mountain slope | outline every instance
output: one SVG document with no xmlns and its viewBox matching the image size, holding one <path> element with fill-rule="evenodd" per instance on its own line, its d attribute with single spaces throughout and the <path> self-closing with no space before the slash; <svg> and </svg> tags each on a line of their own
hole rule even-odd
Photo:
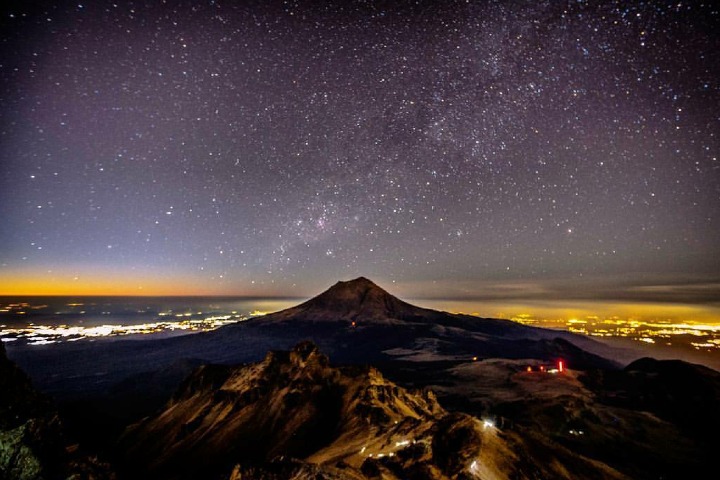
<svg viewBox="0 0 720 480">
<path fill-rule="evenodd" d="M 361 322 L 389 324 L 400 324 L 407 321 L 431 321 L 437 312 L 411 305 L 391 295 L 366 278 L 360 277 L 354 280 L 343 282 L 338 282 L 326 291 L 299 305 L 263 318 L 263 322 L 299 321 L 326 322 L 339 322 L 350 323 L 354 321 Z"/>
<path fill-rule="evenodd" d="M 447 413 L 437 402 L 432 392 L 424 390 L 406 390 L 387 380 L 373 367 L 333 367 L 311 342 L 302 342 L 291 351 L 271 351 L 261 363 L 235 367 L 213 365 L 199 368 L 187 379 L 162 411 L 129 428 L 120 442 L 131 477 L 174 479 L 227 477 L 247 480 L 291 478 L 302 479 L 340 479 L 369 478 L 398 479 L 535 478 L 537 471 L 550 478 L 576 478 L 583 473 L 587 478 L 618 479 L 625 478 L 613 469 L 580 456 L 573 457 L 573 463 L 538 466 L 537 459 L 528 460 L 529 454 L 522 438 L 510 432 L 504 433 L 492 423 L 461 413 Z"/>
<path fill-rule="evenodd" d="M 676 432 L 672 435 L 667 435 L 665 441 L 668 452 L 645 470 L 651 471 L 659 465 L 667 465 L 657 474 L 664 474 L 666 478 L 683 478 L 700 477 L 706 465 L 714 461 L 720 446 L 720 440 L 717 433 L 720 428 L 720 372 L 701 366 L 677 360 L 659 360 L 643 358 L 618 371 L 586 371 L 580 378 L 588 389 L 594 393 L 597 403 L 609 406 L 617 411 L 645 412 L 658 421 L 671 425 Z M 657 441 L 652 449 L 658 451 L 662 443 Z M 652 444 L 646 434 L 642 441 Z"/>
<path fill-rule="evenodd" d="M 601 348 L 597 342 L 574 334 L 531 327 L 505 320 L 484 318 L 436 311 L 415 306 L 398 299 L 364 277 L 345 282 L 339 282 L 323 293 L 295 307 L 210 332 L 208 336 L 215 339 L 245 336 L 272 337 L 273 348 L 288 348 L 301 339 L 311 339 L 338 361 L 353 363 L 382 362 L 392 360 L 424 361 L 429 360 L 465 360 L 473 357 L 486 358 L 535 358 L 553 362 L 562 355 L 576 368 L 615 368 L 616 364 L 585 350 L 581 347 Z"/>
<path fill-rule="evenodd" d="M 390 454 L 417 439 L 428 436 L 434 421 L 446 414 L 430 392 L 408 392 L 385 380 L 379 371 L 371 367 L 333 368 L 312 343 L 298 344 L 291 352 L 270 352 L 261 363 L 243 367 L 203 366 L 186 380 L 161 414 L 130 428 L 123 439 L 131 465 L 146 465 L 151 474 L 173 478 L 191 478 L 201 475 L 206 476 L 227 470 L 233 462 L 263 463 L 279 456 L 299 458 L 313 463 L 334 465 L 342 461 L 346 468 L 358 470 L 372 452 Z"/>
</svg>

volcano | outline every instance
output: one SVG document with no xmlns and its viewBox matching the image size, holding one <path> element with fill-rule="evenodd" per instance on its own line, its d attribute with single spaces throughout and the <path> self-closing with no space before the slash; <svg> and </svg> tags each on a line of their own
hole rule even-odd
<svg viewBox="0 0 720 480">
<path fill-rule="evenodd" d="M 206 363 L 234 364 L 260 361 L 269 350 L 288 350 L 301 341 L 311 340 L 336 361 L 348 364 L 396 364 L 400 363 L 429 364 L 435 362 L 455 363 L 484 358 L 531 359 L 548 363 L 563 359 L 570 368 L 579 369 L 597 368 L 616 369 L 620 366 L 604 356 L 607 347 L 586 337 L 570 333 L 527 326 L 512 321 L 449 313 L 417 307 L 395 297 L 367 278 L 361 277 L 353 280 L 338 282 L 323 293 L 289 309 L 229 325 L 210 332 L 155 340 L 104 342 L 101 349 L 83 342 L 64 343 L 47 349 L 15 350 L 12 357 L 33 377 L 35 383 L 45 391 L 60 397 L 106 392 L 119 382 L 142 373 L 165 369 L 173 374 L 172 385 L 181 373 L 187 373 L 191 365 Z M 155 386 L 163 382 L 155 376 L 146 376 Z"/>
<path fill-rule="evenodd" d="M 354 280 L 342 282 L 338 282 L 326 291 L 302 304 L 263 318 L 264 322 L 298 321 L 321 322 L 356 322 L 400 325 L 404 322 L 413 321 L 432 321 L 433 316 L 437 313 L 432 310 L 417 307 L 405 302 L 390 294 L 365 277 L 360 277 Z"/>
<path fill-rule="evenodd" d="M 578 369 L 593 368 L 617 368 L 616 364 L 596 354 L 603 348 L 599 343 L 578 335 L 522 325 L 512 321 L 449 313 L 418 307 L 398 299 L 367 278 L 361 277 L 353 280 L 338 282 L 323 293 L 295 307 L 226 327 L 207 334 L 216 345 L 218 341 L 243 341 L 247 336 L 254 339 L 254 345 L 265 347 L 270 341 L 272 348 L 288 349 L 301 340 L 312 340 L 333 358 L 345 363 L 383 363 L 396 360 L 409 361 L 463 361 L 473 358 L 531 358 L 553 363 L 561 358 Z M 254 358 L 261 358 L 262 352 L 256 352 Z"/>
</svg>

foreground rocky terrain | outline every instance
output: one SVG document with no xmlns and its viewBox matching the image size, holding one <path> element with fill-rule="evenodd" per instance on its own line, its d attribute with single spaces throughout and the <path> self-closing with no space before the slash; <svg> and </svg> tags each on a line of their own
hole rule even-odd
<svg viewBox="0 0 720 480">
<path fill-rule="evenodd" d="M 374 367 L 331 367 L 328 359 L 311 342 L 303 342 L 290 351 L 271 352 L 258 364 L 237 367 L 205 366 L 198 369 L 187 379 L 161 412 L 128 428 L 120 443 L 131 476 L 145 475 L 173 479 L 221 477 L 250 479 L 281 478 L 382 478 L 386 479 L 533 478 L 539 471 L 554 478 L 625 478 L 621 474 L 602 464 L 578 458 L 573 465 L 535 465 L 527 459 L 528 452 L 521 438 L 513 433 L 505 433 L 490 419 L 481 419 L 462 413 L 448 413 L 429 390 L 406 390 L 389 381 Z"/>
<path fill-rule="evenodd" d="M 720 373 L 682 362 L 641 360 L 622 370 L 541 372 L 539 362 L 496 360 L 463 363 L 445 372 L 446 382 L 435 387 L 446 404 L 455 406 L 453 413 L 443 408 L 431 389 L 403 389 L 384 377 L 376 368 L 356 366 L 334 367 L 312 342 L 303 342 L 290 351 L 271 351 L 261 363 L 233 367 L 216 365 L 202 366 L 189 376 L 162 410 L 127 429 L 120 443 L 130 478 L 147 475 L 153 478 L 182 479 L 204 477 L 258 479 L 293 478 L 482 479 L 555 479 L 700 478 L 719 443 L 712 436 L 720 421 L 715 405 L 720 395 Z"/>
<path fill-rule="evenodd" d="M 68 446 L 57 411 L 49 399 L 35 390 L 32 386 L 28 377 L 17 366 L 7 359 L 4 347 L 0 341 L 0 479 L 14 480 L 67 479 L 79 480 L 84 479 L 110 479 L 114 478 L 107 466 L 79 454 L 76 446 Z"/>
<path fill-rule="evenodd" d="M 191 478 L 202 472 L 220 471 L 232 461 L 261 464 L 278 457 L 290 457 L 318 464 L 327 464 L 326 469 L 341 468 L 359 473 L 365 458 L 396 453 L 396 444 L 405 445 L 427 437 L 434 421 L 445 413 L 430 392 L 407 392 L 384 379 L 381 373 L 371 367 L 333 368 L 313 343 L 300 343 L 291 351 L 270 352 L 261 363 L 242 367 L 205 366 L 198 369 L 186 380 L 162 412 L 130 428 L 122 440 L 131 465 L 146 465 L 150 472 L 169 472 L 173 475 Z"/>
</svg>

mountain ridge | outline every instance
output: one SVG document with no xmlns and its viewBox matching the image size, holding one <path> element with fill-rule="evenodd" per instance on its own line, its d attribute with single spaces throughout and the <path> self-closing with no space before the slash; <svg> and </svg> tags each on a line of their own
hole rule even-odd
<svg viewBox="0 0 720 480">
<path fill-rule="evenodd" d="M 461 412 L 450 413 L 440 405 L 432 391 L 425 389 L 410 390 L 396 385 L 373 366 L 336 366 L 311 342 L 302 342 L 289 351 L 270 351 L 260 363 L 236 366 L 209 365 L 198 368 L 186 379 L 163 409 L 127 429 L 121 441 L 127 465 L 150 477 L 176 480 L 203 477 L 257 480 L 292 478 L 299 480 L 380 478 L 394 480 L 491 478 L 501 480 L 533 478 L 527 460 L 517 453 L 526 449 L 523 438 L 510 431 L 504 432 L 488 419 L 483 420 Z M 595 478 L 624 480 L 622 473 L 578 455 L 573 466 L 544 465 L 536 470 L 551 478 L 561 478 L 563 468 L 593 472 Z"/>
<path fill-rule="evenodd" d="M 190 476 L 227 469 L 227 459 L 237 462 L 261 464 L 279 456 L 299 459 L 313 463 L 335 465 L 339 462 L 357 473 L 367 457 L 400 435 L 418 437 L 429 434 L 432 422 L 446 414 L 430 391 L 408 391 L 393 384 L 373 367 L 331 367 L 328 359 L 312 342 L 302 342 L 289 351 L 270 351 L 260 363 L 240 366 L 204 366 L 197 369 L 183 382 L 163 411 L 128 429 L 122 441 L 132 465 L 147 465 L 148 470 L 168 478 L 185 478 L 194 469 Z M 394 449 L 386 447 L 387 454 Z"/>
</svg>

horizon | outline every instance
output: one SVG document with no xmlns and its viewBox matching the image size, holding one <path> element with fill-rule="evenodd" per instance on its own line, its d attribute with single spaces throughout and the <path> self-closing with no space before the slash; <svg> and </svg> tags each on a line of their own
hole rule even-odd
<svg viewBox="0 0 720 480">
<path fill-rule="evenodd" d="M 293 308 L 308 301 L 309 297 L 186 296 L 15 296 L 0 296 L 0 333 L 3 343 L 16 347 L 44 345 L 85 339 L 160 338 L 213 330 L 226 325 Z M 537 299 L 506 301 L 490 298 L 466 299 L 412 298 L 400 296 L 401 300 L 422 308 L 483 318 L 495 318 L 531 326 L 570 332 L 613 344 L 630 356 L 642 351 L 657 358 L 679 358 L 717 368 L 720 364 L 720 327 L 718 306 L 645 303 L 623 303 L 603 301 L 566 301 Z M 357 278 L 349 281 L 339 281 L 311 297 L 328 295 L 339 284 L 368 279 Z M 391 295 L 395 293 L 391 287 L 389 291 L 369 280 L 375 286 Z"/>
<path fill-rule="evenodd" d="M 477 316 L 510 319 L 523 316 L 528 316 L 542 320 L 560 321 L 576 317 L 619 317 L 663 321 L 684 321 L 709 324 L 720 324 L 720 284 L 690 283 L 685 282 L 674 285 L 653 286 L 648 288 L 638 287 L 609 288 L 606 282 L 583 294 L 562 295 L 563 282 L 544 285 L 533 282 L 490 283 L 484 281 L 478 289 L 482 294 L 472 291 L 466 283 L 456 284 L 452 294 L 442 295 L 432 293 L 438 283 L 420 284 L 414 282 L 380 281 L 367 276 L 357 276 L 367 278 L 391 294 L 403 300 L 417 303 L 421 306 Z M 178 293 L 173 289 L 139 293 L 124 289 L 111 293 L 106 292 L 86 293 L 75 288 L 67 288 L 51 293 L 32 293 L 0 291 L 0 298 L 18 299 L 27 298 L 123 298 L 168 299 L 177 298 L 256 300 L 284 300 L 301 302 L 320 294 L 338 282 L 351 280 L 347 278 L 333 281 L 313 289 L 306 286 L 303 291 L 289 292 L 271 291 L 267 293 L 240 294 L 228 292 L 222 293 Z"/>
<path fill-rule="evenodd" d="M 534 321 L 546 323 L 562 323 L 572 319 L 625 319 L 645 321 L 703 324 L 712 325 L 720 324 L 720 303 L 691 303 L 647 300 L 623 301 L 619 299 L 578 299 L 546 298 L 535 296 L 517 296 L 509 298 L 501 298 L 496 295 L 443 297 L 435 296 L 402 295 L 395 291 L 396 283 L 388 286 L 370 280 L 380 288 L 402 300 L 421 307 L 481 317 L 497 318 L 530 323 Z M 128 294 L 5 294 L 0 292 L 0 302 L 39 299 L 71 300 L 78 299 L 129 300 L 209 300 L 273 302 L 282 302 L 284 308 L 301 303 L 323 293 L 336 283 L 331 283 L 309 295 L 243 295 L 221 294 L 198 295 Z M 338 280 L 338 283 L 351 280 Z"/>
</svg>

